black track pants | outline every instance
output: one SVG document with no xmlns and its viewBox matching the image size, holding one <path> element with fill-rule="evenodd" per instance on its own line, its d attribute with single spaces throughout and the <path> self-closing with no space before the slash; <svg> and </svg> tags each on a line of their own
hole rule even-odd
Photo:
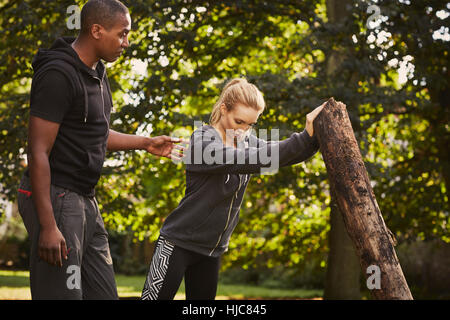
<svg viewBox="0 0 450 320">
<path fill-rule="evenodd" d="M 202 255 L 179 247 L 160 237 L 157 242 L 146 280 L 144 286 L 142 294 L 142 300 L 172 300 L 176 294 L 184 275 L 185 279 L 186 300 L 213 300 L 216 294 L 219 270 L 220 266 L 220 257 L 215 258 Z"/>
<path fill-rule="evenodd" d="M 19 186 L 18 204 L 19 211 L 29 235 L 31 244 L 30 257 L 30 284 L 32 299 L 44 299 L 48 300 L 61 299 L 109 299 L 116 300 L 118 297 L 107 233 L 95 198 L 86 197 L 64 188 L 53 185 L 49 188 L 55 220 L 58 228 L 64 237 L 68 252 L 68 259 L 63 261 L 63 267 L 50 265 L 39 258 L 38 251 L 40 232 L 40 226 L 36 209 L 33 202 L 30 179 L 24 175 Z"/>
</svg>

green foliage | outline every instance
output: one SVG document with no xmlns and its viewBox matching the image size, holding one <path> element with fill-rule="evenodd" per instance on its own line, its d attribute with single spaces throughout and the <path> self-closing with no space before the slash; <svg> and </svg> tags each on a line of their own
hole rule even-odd
<svg viewBox="0 0 450 320">
<path fill-rule="evenodd" d="M 303 131 L 306 114 L 330 96 L 345 103 L 382 212 L 389 227 L 400 239 L 437 238 L 449 241 L 449 123 L 449 42 L 433 38 L 434 31 L 447 24 L 449 18 L 441 19 L 435 15 L 438 10 L 449 11 L 449 5 L 442 1 L 413 1 L 409 4 L 392 1 L 377 1 L 385 18 L 376 29 L 367 29 L 367 2 L 356 1 L 345 24 L 328 23 L 325 1 L 141 1 L 128 2 L 134 27 L 130 35 L 131 45 L 122 58 L 108 68 L 115 104 L 111 127 L 120 132 L 150 135 L 170 135 L 179 130 L 192 133 L 194 120 L 206 121 L 224 82 L 231 77 L 245 76 L 259 87 L 264 94 L 268 106 L 259 120 L 259 129 L 279 128 L 284 139 L 293 131 Z M 253 176 L 243 202 L 241 220 L 232 239 L 229 253 L 225 255 L 224 267 L 237 266 L 247 269 L 265 266 L 271 267 L 300 268 L 311 257 L 317 260 L 316 270 L 326 267 L 327 237 L 329 226 L 329 194 L 325 167 L 319 154 L 306 163 L 282 169 L 274 176 Z M 8 200 L 14 200 L 17 184 L 25 166 L 27 117 L 32 58 L 39 47 L 49 47 L 54 39 L 62 34 L 73 35 L 65 26 L 66 9 L 74 1 L 0 1 L 0 23 L 3 31 L 0 35 L 0 165 L 0 191 Z M 155 240 L 163 220 L 177 205 L 184 193 L 184 168 L 166 159 L 157 159 L 141 152 L 110 153 L 97 189 L 97 195 L 107 226 L 120 232 L 129 231 L 140 240 Z M 411 56 L 415 72 L 409 72 L 406 83 L 400 83 L 398 68 L 406 56 Z M 336 54 L 342 61 L 334 69 L 331 57 Z M 144 73 L 132 66 L 145 65 Z"/>
</svg>

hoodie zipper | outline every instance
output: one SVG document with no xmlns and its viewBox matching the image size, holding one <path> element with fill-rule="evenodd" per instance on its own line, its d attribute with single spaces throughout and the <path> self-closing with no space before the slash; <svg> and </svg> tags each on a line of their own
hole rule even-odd
<svg viewBox="0 0 450 320">
<path fill-rule="evenodd" d="M 239 175 L 239 187 L 233 196 L 233 198 L 232 198 L 228 212 L 227 221 L 224 229 L 219 237 L 219 238 L 215 246 L 209 254 L 210 257 L 219 245 L 222 238 L 228 227 L 230 219 L 232 207 L 233 207 L 234 200 L 236 199 L 242 185 L 242 182 L 241 175 Z"/>
<path fill-rule="evenodd" d="M 103 77 L 102 75 L 102 79 L 101 79 L 97 77 L 93 77 L 99 81 L 100 90 L 101 92 L 102 102 L 103 112 L 104 118 L 107 124 L 108 128 L 108 133 L 109 131 L 109 123 L 106 117 L 105 112 L 105 106 L 104 99 L 103 86 L 102 81 Z M 103 74 L 104 76 L 104 73 Z"/>
</svg>

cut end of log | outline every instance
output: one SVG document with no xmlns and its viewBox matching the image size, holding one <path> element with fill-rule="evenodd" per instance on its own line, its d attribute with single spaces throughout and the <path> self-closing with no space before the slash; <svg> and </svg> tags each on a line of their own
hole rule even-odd
<svg viewBox="0 0 450 320">
<path fill-rule="evenodd" d="M 335 97 L 330 97 L 332 98 L 329 98 L 327 102 L 325 107 L 327 108 L 328 105 L 334 107 L 338 106 L 344 108 L 342 109 L 346 109 L 346 105 L 342 102 L 341 101 L 337 101 L 333 98 Z"/>
<path fill-rule="evenodd" d="M 344 103 L 335 100 L 334 97 L 330 97 L 326 103 L 322 111 L 318 115 L 313 124 L 314 128 L 314 132 L 318 133 L 317 137 L 321 145 L 321 136 L 324 131 L 336 131 L 336 128 L 333 128 L 335 123 L 340 123 L 341 127 L 343 125 L 347 127 L 353 136 L 353 129 L 351 125 L 350 119 Z M 334 136 L 332 133 L 330 136 Z"/>
<path fill-rule="evenodd" d="M 332 104 L 332 105 L 336 104 L 336 102 L 334 98 L 335 97 L 331 97 L 327 102 L 327 104 Z"/>
</svg>

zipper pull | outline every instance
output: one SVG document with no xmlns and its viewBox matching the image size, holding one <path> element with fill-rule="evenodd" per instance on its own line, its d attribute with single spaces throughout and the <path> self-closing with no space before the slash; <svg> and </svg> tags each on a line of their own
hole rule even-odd
<svg viewBox="0 0 450 320">
<path fill-rule="evenodd" d="M 235 197 L 237 200 L 238 194 L 242 185 L 241 176 L 241 174 L 237 175 L 239 176 L 239 187 L 235 194 Z"/>
</svg>

